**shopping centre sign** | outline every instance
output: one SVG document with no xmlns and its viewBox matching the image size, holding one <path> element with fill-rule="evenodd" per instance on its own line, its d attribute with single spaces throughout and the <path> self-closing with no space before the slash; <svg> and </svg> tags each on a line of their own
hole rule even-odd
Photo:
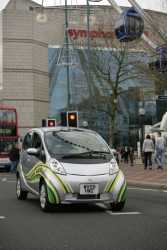
<svg viewBox="0 0 167 250">
<path fill-rule="evenodd" d="M 75 40 L 76 39 L 80 38 L 84 38 L 88 37 L 88 33 L 90 38 L 94 39 L 95 38 L 114 38 L 115 35 L 114 32 L 106 31 L 99 31 L 93 30 L 88 32 L 87 30 L 74 29 L 70 29 L 69 28 L 68 33 L 71 39 Z"/>
<path fill-rule="evenodd" d="M 89 36 L 92 39 L 103 38 L 112 39 L 110 38 L 114 39 L 115 37 L 115 32 L 111 31 L 102 31 L 92 30 L 88 32 L 87 30 L 81 29 L 68 29 L 68 33 L 71 39 L 75 40 L 79 38 L 85 38 Z M 148 32 L 146 32 L 148 31 L 144 32 L 146 36 L 148 36 Z"/>
</svg>

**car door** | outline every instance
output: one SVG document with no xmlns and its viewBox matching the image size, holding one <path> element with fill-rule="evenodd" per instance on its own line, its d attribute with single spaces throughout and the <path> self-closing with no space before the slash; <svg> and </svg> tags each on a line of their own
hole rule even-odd
<svg viewBox="0 0 167 250">
<path fill-rule="evenodd" d="M 20 164 L 21 162 L 23 172 L 25 176 L 26 178 L 26 176 L 31 169 L 32 166 L 31 161 L 31 154 L 30 156 L 27 152 L 27 148 L 28 149 L 32 147 L 32 134 L 33 134 L 32 132 L 28 132 L 25 136 L 23 140 L 22 149 L 22 151 L 20 157 Z"/>
<path fill-rule="evenodd" d="M 42 140 L 40 134 L 39 134 L 36 132 L 34 132 L 32 138 L 32 148 L 38 149 L 39 153 L 36 155 L 31 155 L 31 169 L 37 164 L 41 162 L 45 163 L 46 159 L 43 145 Z M 39 189 L 39 181 L 37 177 L 36 181 L 31 182 L 31 184 L 30 184 L 32 188 L 36 190 L 38 193 Z"/>
</svg>

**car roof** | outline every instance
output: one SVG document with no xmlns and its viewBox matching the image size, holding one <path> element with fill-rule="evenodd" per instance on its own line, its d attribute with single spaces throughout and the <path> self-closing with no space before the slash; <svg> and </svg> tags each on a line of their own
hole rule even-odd
<svg viewBox="0 0 167 250">
<path fill-rule="evenodd" d="M 89 132 L 97 134 L 95 131 L 83 128 L 71 127 L 61 126 L 58 126 L 54 127 L 47 127 L 33 128 L 28 131 L 29 132 L 35 132 L 42 133 L 42 134 L 46 132 L 59 131 L 76 131 L 85 132 Z"/>
</svg>

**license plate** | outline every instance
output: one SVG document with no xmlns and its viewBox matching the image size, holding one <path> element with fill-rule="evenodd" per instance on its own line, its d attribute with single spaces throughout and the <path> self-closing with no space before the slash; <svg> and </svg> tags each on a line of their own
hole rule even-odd
<svg viewBox="0 0 167 250">
<path fill-rule="evenodd" d="M 96 194 L 94 195 L 99 194 L 99 185 L 97 184 L 80 184 L 80 194 L 83 195 Z"/>
</svg>

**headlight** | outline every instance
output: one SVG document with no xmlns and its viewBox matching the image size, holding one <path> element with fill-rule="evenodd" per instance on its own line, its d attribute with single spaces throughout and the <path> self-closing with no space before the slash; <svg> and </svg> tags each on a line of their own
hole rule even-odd
<svg viewBox="0 0 167 250">
<path fill-rule="evenodd" d="M 56 159 L 52 159 L 49 161 L 49 165 L 51 169 L 51 170 L 57 174 L 66 175 L 65 169 L 63 167 L 60 162 L 59 163 Z"/>
<path fill-rule="evenodd" d="M 118 165 L 115 159 L 112 159 L 110 162 L 109 174 L 111 175 L 116 173 L 120 170 L 119 169 Z"/>
</svg>

